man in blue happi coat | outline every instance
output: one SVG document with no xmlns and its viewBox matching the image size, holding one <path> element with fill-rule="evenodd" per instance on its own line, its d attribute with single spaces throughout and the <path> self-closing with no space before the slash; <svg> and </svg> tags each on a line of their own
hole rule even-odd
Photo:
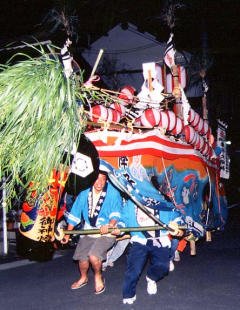
<svg viewBox="0 0 240 310">
<path fill-rule="evenodd" d="M 104 171 L 100 171 L 99 175 L 92 187 L 81 192 L 74 203 L 67 219 L 68 225 L 67 229 L 71 230 L 83 220 L 84 225 L 83 229 L 89 229 L 100 228 L 100 234 L 87 235 L 81 236 L 78 243 L 74 254 L 73 259 L 78 261 L 80 273 L 80 278 L 72 284 L 71 289 L 78 289 L 84 286 L 88 283 L 88 271 L 91 265 L 94 272 L 95 288 L 95 294 L 99 294 L 105 291 L 105 284 L 102 275 L 102 261 L 106 259 L 107 251 L 114 245 L 116 237 L 115 236 L 120 232 L 117 229 L 110 234 L 107 229 L 111 228 L 121 226 L 120 220 L 122 204 L 122 198 L 118 190 L 113 187 L 110 182 L 108 182 L 106 173 Z M 70 235 L 69 234 L 64 236 L 62 243 L 67 243 Z"/>
<path fill-rule="evenodd" d="M 157 281 L 165 277 L 169 271 L 171 252 L 171 242 L 169 236 L 169 231 L 165 230 L 159 230 L 157 231 L 151 231 L 131 232 L 131 246 L 127 258 L 127 266 L 124 279 L 123 288 L 123 304 L 133 304 L 136 299 L 136 286 L 147 260 L 149 260 L 146 277 L 147 285 L 147 291 L 149 295 L 157 294 Z M 131 227 L 152 226 L 156 223 L 143 210 L 139 208 L 129 199 L 124 207 L 123 218 L 125 225 Z M 178 226 L 172 222 L 176 216 L 175 212 L 172 209 L 163 211 L 160 203 L 157 207 L 153 205 L 148 207 L 147 210 L 153 214 L 156 218 L 169 225 L 174 231 L 170 232 L 176 236 L 182 236 L 182 231 L 178 230 Z M 165 207 L 169 203 L 165 202 L 161 205 Z"/>
</svg>

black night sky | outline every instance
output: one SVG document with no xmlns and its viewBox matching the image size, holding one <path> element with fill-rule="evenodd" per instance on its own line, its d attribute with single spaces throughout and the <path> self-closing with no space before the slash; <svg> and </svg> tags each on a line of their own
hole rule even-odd
<svg viewBox="0 0 240 310">
<path fill-rule="evenodd" d="M 61 46 L 65 39 L 66 35 L 61 27 L 54 31 L 54 24 L 46 24 L 46 16 L 54 9 L 76 17 L 76 27 L 75 38 L 77 38 L 76 50 L 80 51 L 98 38 L 107 33 L 111 28 L 121 22 L 123 26 L 128 22 L 135 24 L 139 30 L 149 32 L 162 42 L 168 39 L 170 31 L 161 18 L 161 14 L 167 1 L 161 0 L 117 0 L 113 1 L 105 0 L 81 0 L 76 1 L 70 0 L 61 1 L 45 0 L 2 0 L 0 14 L 0 60 L 3 61 L 9 54 L 2 50 L 8 43 L 30 40 L 33 36 L 39 40 L 51 40 L 55 44 Z M 230 150 L 233 160 L 231 167 L 233 171 L 240 169 L 239 154 L 236 150 L 240 150 L 240 143 L 239 139 L 240 125 L 239 117 L 240 113 L 240 97 L 239 60 L 240 56 L 239 29 L 240 3 L 236 0 L 187 0 L 178 2 L 184 5 L 176 12 L 176 20 L 174 30 L 176 49 L 194 53 L 201 50 L 203 33 L 207 39 L 207 50 L 213 62 L 208 72 L 211 94 L 211 112 L 214 117 L 219 118 L 228 124 L 228 138 L 233 141 Z M 240 172 L 232 174 L 236 184 Z"/>
</svg>

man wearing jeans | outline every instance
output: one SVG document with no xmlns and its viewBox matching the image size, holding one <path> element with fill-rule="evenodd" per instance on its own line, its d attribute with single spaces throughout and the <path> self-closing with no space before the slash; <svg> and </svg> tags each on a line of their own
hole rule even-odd
<svg viewBox="0 0 240 310">
<path fill-rule="evenodd" d="M 136 299 L 136 286 L 146 262 L 149 257 L 149 265 L 147 269 L 146 282 L 147 280 L 147 291 L 149 295 L 156 294 L 157 292 L 157 282 L 166 276 L 169 271 L 171 242 L 168 236 L 169 232 L 165 230 L 160 231 L 138 232 L 131 232 L 131 245 L 127 259 L 127 266 L 124 279 L 123 290 L 123 304 L 133 304 Z M 123 218 L 126 225 L 131 227 L 150 226 L 155 224 L 151 218 L 141 210 L 137 208 L 132 201 L 128 200 L 124 207 Z M 161 213 L 161 220 L 168 223 L 174 215 L 174 212 L 169 212 L 161 211 L 151 208 L 146 208 L 155 215 L 155 217 L 159 218 Z M 175 230 L 173 234 L 177 234 Z"/>
</svg>

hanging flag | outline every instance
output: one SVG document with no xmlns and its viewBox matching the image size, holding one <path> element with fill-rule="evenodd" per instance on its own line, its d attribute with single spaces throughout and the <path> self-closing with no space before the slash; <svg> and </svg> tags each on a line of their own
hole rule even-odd
<svg viewBox="0 0 240 310">
<path fill-rule="evenodd" d="M 226 136 L 227 124 L 218 119 L 217 138 L 217 145 L 220 149 L 221 147 L 221 152 L 219 156 L 220 164 L 220 177 L 224 179 L 229 179 L 230 175 L 230 159 L 228 154 L 226 140 Z"/>
<path fill-rule="evenodd" d="M 164 60 L 166 65 L 171 69 L 172 66 L 175 65 L 175 59 L 174 61 L 175 51 L 173 39 L 173 33 L 171 33 L 168 41 L 167 44 L 164 56 Z"/>
</svg>

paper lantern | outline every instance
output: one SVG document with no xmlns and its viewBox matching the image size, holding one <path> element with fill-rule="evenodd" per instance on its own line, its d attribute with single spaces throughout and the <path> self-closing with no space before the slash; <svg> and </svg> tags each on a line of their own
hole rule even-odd
<svg viewBox="0 0 240 310">
<path fill-rule="evenodd" d="M 200 116 L 196 111 L 195 114 L 194 119 L 191 123 L 192 126 L 195 127 L 197 126 L 200 120 Z"/>
<path fill-rule="evenodd" d="M 160 118 L 159 127 L 163 127 L 161 128 L 166 129 L 168 128 L 169 119 L 167 114 L 166 111 L 161 111 L 160 114 Z"/>
<path fill-rule="evenodd" d="M 195 145 L 195 147 L 197 150 L 201 150 L 203 148 L 204 144 L 204 138 L 200 135 L 198 133 L 199 138 Z"/>
<path fill-rule="evenodd" d="M 200 133 L 203 127 L 204 122 L 202 118 L 200 117 L 198 124 L 196 125 L 194 129 L 198 132 Z"/>
<path fill-rule="evenodd" d="M 189 125 L 186 125 L 183 130 L 185 137 L 186 142 L 188 143 L 192 143 L 193 139 L 194 141 L 195 136 L 195 132 L 193 127 Z"/>
<path fill-rule="evenodd" d="M 195 111 L 191 108 L 190 108 L 188 116 L 188 122 L 191 123 L 193 122 L 195 115 Z"/>
<path fill-rule="evenodd" d="M 106 107 L 102 105 L 97 105 L 92 107 L 91 106 L 90 113 L 90 119 L 94 122 L 102 121 L 106 121 L 108 117 L 108 111 Z"/>
<path fill-rule="evenodd" d="M 193 145 L 196 150 L 196 145 L 198 145 L 200 140 L 200 136 L 195 130 L 195 136 L 193 141 L 192 142 Z"/>
<path fill-rule="evenodd" d="M 114 104 L 113 102 L 110 106 L 110 108 L 111 108 L 119 112 L 121 116 L 124 116 L 126 111 L 126 109 L 124 105 L 116 102 Z"/>
<path fill-rule="evenodd" d="M 178 117 L 176 117 L 176 124 L 172 131 L 173 136 L 174 135 L 177 135 L 181 133 L 183 129 L 183 121 Z"/>
<path fill-rule="evenodd" d="M 123 105 L 125 100 L 126 105 L 127 104 L 133 102 L 134 96 L 134 94 L 136 90 L 134 87 L 127 85 L 123 87 L 120 92 L 118 96 L 118 98 L 122 99 L 123 101 Z"/>
<path fill-rule="evenodd" d="M 214 149 L 213 151 L 212 147 L 209 147 L 208 155 L 209 159 L 213 159 L 212 158 L 215 154 L 214 153 Z"/>
<path fill-rule="evenodd" d="M 171 131 L 175 128 L 176 124 L 176 115 L 173 111 L 167 110 L 166 113 L 168 117 L 168 123 L 167 130 Z"/>
<path fill-rule="evenodd" d="M 200 134 L 205 135 L 206 135 L 209 129 L 208 121 L 207 120 L 203 120 L 203 126 L 200 132 Z"/>
<path fill-rule="evenodd" d="M 152 128 L 158 125 L 160 121 L 160 111 L 156 109 L 146 109 L 143 113 L 141 117 L 141 123 L 144 127 L 151 128 Z"/>
<path fill-rule="evenodd" d="M 108 122 L 112 122 L 119 123 L 119 122 L 121 118 L 121 114 L 117 111 L 113 109 L 109 108 L 108 111 L 108 116 L 107 120 Z"/>
<path fill-rule="evenodd" d="M 209 150 L 209 145 L 206 141 L 204 144 L 203 150 L 202 148 L 202 153 L 203 155 L 207 155 L 207 154 Z"/>
<path fill-rule="evenodd" d="M 189 143 L 195 147 L 195 143 L 196 144 L 198 139 L 198 135 L 196 131 L 194 129 L 194 135 L 192 141 Z"/>
</svg>

